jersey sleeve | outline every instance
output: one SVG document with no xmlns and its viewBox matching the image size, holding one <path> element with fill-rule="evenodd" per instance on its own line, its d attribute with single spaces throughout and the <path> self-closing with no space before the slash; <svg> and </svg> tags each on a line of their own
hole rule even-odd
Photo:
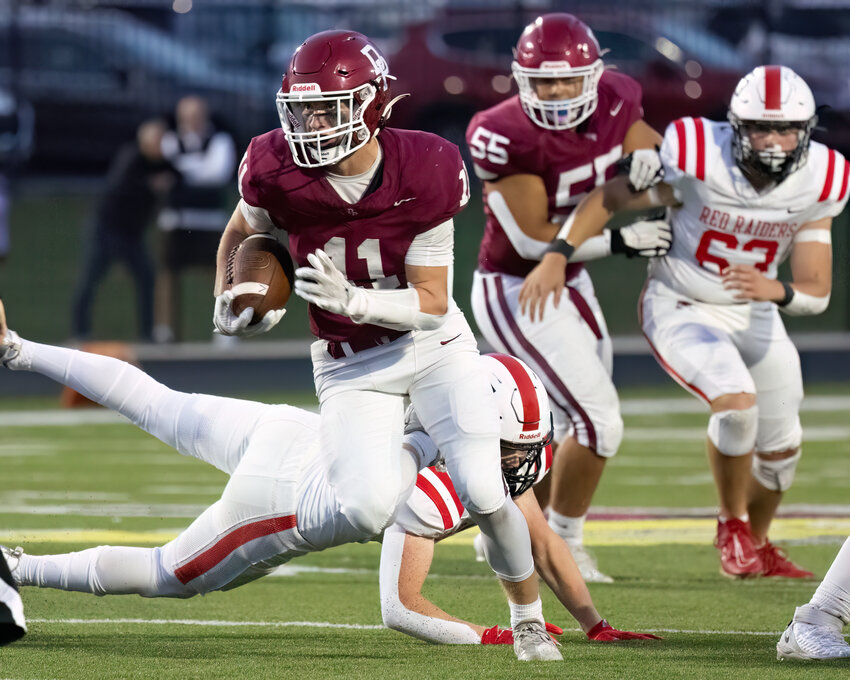
<svg viewBox="0 0 850 680">
<path fill-rule="evenodd" d="M 494 116 L 487 116 L 488 112 L 480 112 L 473 117 L 466 131 L 466 142 L 473 161 L 473 168 L 476 176 L 483 181 L 492 181 L 504 176 L 529 172 L 522 161 L 521 144 L 514 140 L 498 125 Z"/>
<path fill-rule="evenodd" d="M 418 476 L 415 487 L 406 502 L 398 511 L 396 522 L 405 532 L 415 535 L 438 539 L 451 532 L 461 524 L 465 511 L 447 473 L 434 467 L 422 469 Z"/>
<path fill-rule="evenodd" d="M 269 202 L 266 196 L 267 189 L 257 177 L 263 173 L 257 171 L 261 164 L 267 145 L 262 143 L 263 138 L 254 138 L 247 148 L 238 168 L 237 180 L 238 188 L 241 199 L 239 203 L 240 211 L 252 229 L 258 232 L 270 232 L 279 226 L 273 221 L 267 208 Z"/>
<path fill-rule="evenodd" d="M 431 208 L 427 221 L 420 233 L 431 229 L 450 220 L 463 209 L 468 202 L 470 197 L 469 177 L 458 147 L 442 139 L 442 145 L 428 161 L 430 166 L 422 169 L 430 174 L 430 190 L 428 194 Z"/>
<path fill-rule="evenodd" d="M 708 141 L 706 136 L 710 134 L 703 118 L 688 118 L 677 119 L 669 124 L 665 132 L 660 151 L 660 155 L 664 170 L 664 182 L 677 189 L 686 178 L 705 181 L 706 175 L 706 160 L 708 153 Z"/>
<path fill-rule="evenodd" d="M 613 102 L 610 111 L 616 111 L 625 122 L 627 131 L 635 122 L 643 119 L 644 113 L 642 105 L 642 87 L 636 80 L 626 75 L 614 72 L 607 72 L 604 77 L 612 79 L 614 85 L 612 94 L 622 102 L 620 111 L 616 110 L 617 102 Z"/>
<path fill-rule="evenodd" d="M 238 190 L 243 201 L 249 206 L 256 208 L 263 208 L 262 192 L 262 188 L 260 184 L 256 179 L 254 171 L 255 167 L 254 162 L 257 153 L 255 149 L 256 139 L 252 139 L 240 163 L 237 178 Z"/>
<path fill-rule="evenodd" d="M 835 217 L 843 211 L 850 195 L 850 164 L 842 154 L 832 149 L 828 149 L 828 153 L 823 174 L 823 182 L 816 204 L 809 221 L 815 221 L 829 217 Z"/>
</svg>

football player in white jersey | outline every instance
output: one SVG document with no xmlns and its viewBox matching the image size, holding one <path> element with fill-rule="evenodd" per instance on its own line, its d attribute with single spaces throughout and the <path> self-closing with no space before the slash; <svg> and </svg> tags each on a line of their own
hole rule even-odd
<svg viewBox="0 0 850 680">
<path fill-rule="evenodd" d="M 822 660 L 844 658 L 850 658 L 850 647 L 842 634 L 842 628 L 850 622 L 850 537 L 844 543 L 830 568 L 808 604 L 796 608 L 794 615 L 776 645 L 778 659 Z"/>
<path fill-rule="evenodd" d="M 831 223 L 847 203 L 850 165 L 839 153 L 809 139 L 817 120 L 814 99 L 806 82 L 786 66 L 759 66 L 740 81 L 731 100 L 728 123 L 689 117 L 672 122 L 667 128 L 660 153 L 665 175 L 664 181 L 634 195 L 619 178 L 590 193 L 553 243 L 537 268 L 527 277 L 520 299 L 533 318 L 558 301 L 564 285 L 563 266 L 575 247 L 601 230 L 609 217 L 620 210 L 670 205 L 674 239 L 668 255 L 652 262 L 639 309 L 643 330 L 659 363 L 677 382 L 710 406 L 707 446 L 720 502 L 716 545 L 720 551 L 722 573 L 733 577 L 766 576 L 805 578 L 813 574 L 793 564 L 768 539 L 768 529 L 783 494 L 791 485 L 800 456 L 802 435 L 798 414 L 803 389 L 798 355 L 783 326 L 779 311 L 792 315 L 816 315 L 827 309 L 831 288 Z M 778 265 L 790 257 L 792 281 L 777 280 Z"/>
<path fill-rule="evenodd" d="M 600 616 L 567 545 L 548 524 L 531 488 L 548 473 L 552 462 L 553 419 L 546 390 L 538 376 L 522 361 L 506 354 L 491 354 L 482 358 L 489 371 L 501 418 L 501 444 L 503 473 L 511 495 L 528 522 L 537 572 L 578 622 L 589 639 L 603 642 L 636 639 L 659 639 L 653 635 L 616 630 Z M 472 520 L 462 505 L 444 466 L 438 465 L 421 470 L 414 490 L 397 515 L 395 523 L 385 531 L 381 551 L 380 585 L 382 616 L 386 626 L 432 643 L 461 644 L 511 644 L 514 631 L 496 626 L 486 627 L 455 618 L 424 597 L 422 588 L 430 569 L 436 542 L 471 526 Z M 439 451 L 413 417 L 408 424 L 407 446 L 416 447 L 419 460 L 439 459 Z M 547 623 L 547 629 L 557 635 L 564 631 Z"/>
<path fill-rule="evenodd" d="M 216 590 L 229 590 L 266 575 L 280 565 L 299 555 L 362 539 L 346 519 L 335 487 L 330 483 L 320 454 L 319 415 L 299 408 L 174 391 L 150 378 L 142 370 L 116 359 L 24 340 L 6 327 L 4 308 L 0 301 L 0 366 L 40 373 L 121 414 L 180 453 L 209 463 L 230 475 L 222 496 L 175 539 L 157 548 L 101 546 L 73 553 L 35 556 L 0 546 L 2 564 L 10 569 L 16 585 L 38 586 L 97 594 L 138 594 L 145 597 L 187 597 Z M 551 415 L 546 401 L 545 414 L 524 425 L 516 439 L 532 446 L 516 445 L 514 480 L 524 481 L 528 471 L 538 472 L 542 437 L 551 438 Z M 437 457 L 436 445 L 423 430 L 415 428 L 406 435 L 402 453 L 411 476 L 406 485 L 413 488 L 419 470 Z M 526 661 L 529 649 L 555 647 L 541 624 L 540 629 L 514 624 L 511 635 L 518 658 Z M 620 639 L 632 634 L 617 630 L 581 609 L 597 640 Z M 499 405 L 510 415 L 542 410 L 523 395 L 512 392 Z M 587 592 L 567 552 L 568 563 L 558 568 L 574 580 L 561 588 Z M 518 370 L 512 380 L 528 388 L 532 378 Z M 518 360 L 504 356 L 505 365 L 519 366 Z M 492 383 L 495 379 L 485 365 L 482 370 Z M 512 618 L 526 613 L 512 610 Z M 587 608 L 584 600 L 575 606 Z M 23 626 L 20 616 L 14 624 Z"/>
</svg>

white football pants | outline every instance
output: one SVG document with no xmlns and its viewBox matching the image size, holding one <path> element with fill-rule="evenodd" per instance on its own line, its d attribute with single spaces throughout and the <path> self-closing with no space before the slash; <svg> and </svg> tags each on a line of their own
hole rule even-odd
<svg viewBox="0 0 850 680">
<path fill-rule="evenodd" d="M 316 341 L 312 347 L 315 383 L 321 407 L 321 448 L 326 454 L 327 477 L 349 522 L 367 536 L 377 534 L 390 524 L 400 503 L 406 500 L 416 480 L 408 469 L 410 461 L 400 455 L 406 395 L 424 428 L 442 454 L 461 501 L 494 545 L 491 565 L 498 576 L 515 582 L 526 578 L 534 571 L 527 526 L 520 511 L 509 498 L 501 471 L 498 408 L 473 335 L 462 313 L 453 305 L 446 323 L 435 331 L 414 331 L 388 344 L 335 360 L 326 352 L 326 341 Z"/>
<path fill-rule="evenodd" d="M 292 557 L 360 537 L 343 517 L 317 462 L 319 416 L 293 407 L 172 391 L 131 365 L 111 358 L 24 341 L 18 363 L 67 385 L 96 402 L 115 410 L 181 453 L 206 461 L 231 476 L 221 497 L 173 541 L 154 549 L 104 546 L 64 555 L 24 556 L 15 577 L 23 584 L 95 593 L 185 597 L 222 588 L 231 588 L 261 576 Z"/>
<path fill-rule="evenodd" d="M 571 434 L 581 444 L 603 457 L 610 457 L 616 454 L 623 438 L 623 423 L 619 410 L 619 401 L 612 379 L 612 347 L 606 324 L 589 276 L 585 270 L 570 281 L 562 294 L 557 309 L 550 296 L 545 307 L 543 319 L 532 322 L 529 316 L 521 313 L 518 298 L 524 279 L 520 277 L 476 271 L 474 277 L 471 301 L 476 323 L 487 341 L 498 351 L 513 355 L 523 360 L 537 373 L 547 390 L 554 418 L 556 442 Z"/>
</svg>

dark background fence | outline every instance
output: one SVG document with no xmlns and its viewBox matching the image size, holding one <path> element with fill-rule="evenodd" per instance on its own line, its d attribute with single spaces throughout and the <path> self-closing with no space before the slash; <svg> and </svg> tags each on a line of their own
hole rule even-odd
<svg viewBox="0 0 850 680">
<path fill-rule="evenodd" d="M 412 93 L 393 111 L 393 125 L 434 131 L 460 144 L 470 115 L 516 91 L 510 75 L 511 49 L 523 27 L 541 11 L 571 11 L 589 24 L 606 50 L 605 62 L 637 78 L 644 88 L 645 119 L 659 130 L 680 114 L 723 118 L 735 81 L 757 63 L 784 63 L 808 79 L 819 104 L 826 105 L 816 137 L 847 154 L 850 147 L 850 2 L 622 2 L 618 0 L 505 2 L 402 1 L 393 3 L 362 1 L 275 2 L 268 0 L 79 0 L 59 2 L 0 0 L 0 122 L 0 169 L 10 184 L 11 249 L 0 267 L 0 290 L 22 334 L 52 342 L 69 339 L 71 293 L 79 267 L 82 235 L 102 187 L 106 168 L 119 146 L 133 139 L 138 124 L 153 116 L 171 117 L 179 97 L 198 93 L 208 101 L 218 124 L 234 134 L 240 154 L 251 137 L 279 125 L 273 100 L 291 52 L 307 35 L 329 28 L 353 28 L 369 35 L 383 48 L 397 80 L 394 91 Z M 638 334 L 635 306 L 643 278 L 643 263 L 619 259 L 593 263 L 590 269 L 613 334 Z M 103 338 L 135 338 L 134 297 L 125 271 L 114 269 L 96 298 L 94 335 Z M 835 227 L 835 290 L 829 311 L 820 317 L 789 320 L 790 330 L 850 330 L 850 249 L 846 216 Z M 480 200 L 473 200 L 457 221 L 455 297 L 466 305 L 483 223 Z M 212 304 L 212 272 L 202 269 L 188 273 L 182 287 L 185 339 L 210 339 Z M 275 339 L 307 337 L 305 304 L 293 297 L 286 319 L 274 333 Z M 237 200 L 234 180 L 229 204 Z"/>
</svg>

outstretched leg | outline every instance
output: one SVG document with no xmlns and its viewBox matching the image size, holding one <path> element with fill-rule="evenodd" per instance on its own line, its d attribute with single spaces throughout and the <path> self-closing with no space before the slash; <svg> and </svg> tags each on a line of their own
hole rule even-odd
<svg viewBox="0 0 850 680">
<path fill-rule="evenodd" d="M 228 473 L 233 471 L 244 453 L 250 436 L 263 416 L 276 407 L 249 401 L 174 391 L 158 382 L 134 366 L 113 358 L 24 340 L 6 329 L 5 315 L 0 308 L 0 361 L 10 369 L 37 372 L 70 387 L 93 401 L 122 414 L 139 427 L 185 455 L 201 459 Z"/>
</svg>

